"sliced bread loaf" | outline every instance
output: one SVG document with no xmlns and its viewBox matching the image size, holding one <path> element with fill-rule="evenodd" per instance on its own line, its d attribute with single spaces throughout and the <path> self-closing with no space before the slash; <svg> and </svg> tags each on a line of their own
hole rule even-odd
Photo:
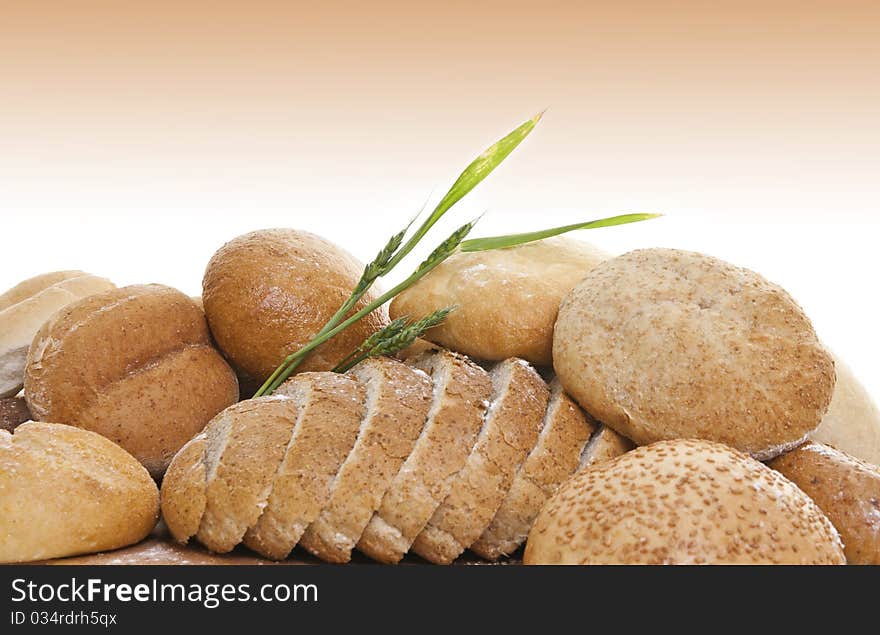
<svg viewBox="0 0 880 635">
<path fill-rule="evenodd" d="M 349 375 L 359 382 L 366 392 L 365 416 L 353 449 L 343 463 L 331 485 L 329 502 L 300 538 L 300 546 L 326 561 L 341 563 L 348 562 L 353 549 L 402 464 L 410 454 L 423 427 L 431 404 L 432 386 L 430 379 L 426 374 L 389 357 L 368 359 L 349 371 Z"/>
<path fill-rule="evenodd" d="M 493 561 L 516 551 L 525 541 L 532 524 L 544 503 L 577 468 L 584 449 L 597 425 L 564 391 L 558 379 L 553 379 L 550 385 L 551 395 L 538 441 L 518 471 L 505 498 L 488 527 L 470 549 L 482 557 Z"/>
<path fill-rule="evenodd" d="M 269 559 L 284 559 L 297 544 L 306 528 L 313 522 L 329 500 L 331 484 L 341 465 L 354 446 L 364 413 L 364 391 L 360 384 L 350 377 L 328 372 L 300 373 L 283 384 L 274 394 L 290 396 L 299 409 L 292 433 L 288 435 L 279 465 L 273 465 L 274 481 L 263 512 L 251 525 L 244 537 L 245 545 Z"/>
<path fill-rule="evenodd" d="M 590 439 L 581 456 L 577 472 L 583 470 L 593 465 L 619 456 L 633 449 L 635 444 L 606 425 L 600 424 L 599 428 Z"/>
<path fill-rule="evenodd" d="M 518 469 L 534 446 L 544 419 L 550 393 L 545 382 L 527 362 L 516 358 L 510 358 L 496 365 L 491 372 L 493 391 L 491 404 L 487 411 L 482 429 L 464 467 L 457 476 L 449 494 L 413 543 L 413 550 L 421 556 L 437 564 L 450 564 L 478 538 L 487 527 L 503 501 Z"/>
<path fill-rule="evenodd" d="M 487 372 L 466 358 L 446 350 L 419 356 L 410 362 L 414 367 L 430 375 L 433 381 L 432 403 L 424 426 L 411 453 L 395 476 L 378 509 L 365 529 L 357 545 L 358 549 L 372 558 L 385 563 L 396 563 L 407 553 L 416 537 L 448 494 L 455 479 L 465 464 L 481 428 L 492 391 L 492 383 Z"/>
<path fill-rule="evenodd" d="M 245 533 L 259 518 L 271 491 L 273 480 L 282 460 L 297 417 L 298 406 L 295 400 L 282 396 L 273 396 L 243 401 L 227 408 L 211 421 L 206 429 L 206 445 L 204 457 L 206 474 L 206 501 L 197 536 L 200 542 L 213 552 L 223 553 L 230 551 L 240 543 Z"/>
<path fill-rule="evenodd" d="M 200 433 L 183 446 L 175 456 L 163 478 L 161 492 L 161 506 L 162 516 L 173 538 L 181 544 L 186 544 L 198 531 L 206 504 L 206 473 L 204 459 L 207 438 L 204 433 Z"/>
</svg>

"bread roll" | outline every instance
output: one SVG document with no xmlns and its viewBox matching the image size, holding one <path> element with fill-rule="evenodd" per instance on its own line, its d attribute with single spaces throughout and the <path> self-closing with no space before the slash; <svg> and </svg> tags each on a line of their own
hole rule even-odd
<svg viewBox="0 0 880 635">
<path fill-rule="evenodd" d="M 222 247 L 209 262 L 203 281 L 203 302 L 212 332 L 219 346 L 237 370 L 261 382 L 271 374 L 286 356 L 308 343 L 349 296 L 363 272 L 363 265 L 336 245 L 315 235 L 290 229 L 269 229 L 239 236 Z M 300 372 L 330 370 L 364 341 L 366 337 L 388 323 L 385 310 L 380 308 L 315 350 L 299 368 Z M 375 297 L 368 292 L 355 307 L 360 310 Z"/>
<path fill-rule="evenodd" d="M 808 495 L 828 517 L 842 537 L 847 560 L 849 564 L 880 565 L 880 469 L 828 446 L 813 442 L 809 442 L 796 449 L 773 460 L 768 466 L 779 471 Z"/>
<path fill-rule="evenodd" d="M 819 427 L 811 436 L 813 440 L 829 445 L 876 466 L 880 466 L 880 409 L 847 365 L 835 356 L 837 379 L 830 405 Z"/>
<path fill-rule="evenodd" d="M 42 325 L 30 348 L 25 377 L 25 395 L 33 417 L 39 420 L 60 422 L 96 431 L 122 446 L 144 464 L 155 477 L 161 476 L 177 450 L 199 432 L 216 413 L 238 400 L 238 384 L 233 372 L 213 346 L 203 313 L 190 298 L 175 290 L 156 284 L 115 289 L 73 302 Z"/>
<path fill-rule="evenodd" d="M 75 300 L 113 288 L 113 284 L 108 280 L 78 271 L 60 271 L 41 275 L 24 281 L 0 296 L 0 398 L 16 395 L 22 387 L 28 347 L 40 326 L 55 312 Z"/>
<path fill-rule="evenodd" d="M 530 533 L 524 555 L 525 564 L 845 564 L 843 548 L 836 530 L 812 500 L 783 476 L 740 452 L 715 442 L 694 439 L 665 441 L 638 448 L 615 459 L 593 465 L 565 483 L 541 511 Z"/>
<path fill-rule="evenodd" d="M 544 381 L 532 367 L 520 359 L 513 358 L 496 365 L 491 372 L 493 390 L 491 401 L 482 429 L 464 466 L 452 483 L 449 493 L 411 545 L 413 551 L 427 560 L 439 564 L 450 564 L 466 549 L 474 543 L 487 528 L 508 492 L 520 466 L 534 447 L 543 422 L 549 398 L 549 391 Z"/>
<path fill-rule="evenodd" d="M 30 420 L 31 416 L 24 399 L 20 397 L 13 397 L 15 398 L 0 399 L 0 430 L 5 430 L 11 433 L 20 424 Z"/>
<path fill-rule="evenodd" d="M 206 467 L 204 457 L 207 444 L 207 436 L 203 431 L 185 444 L 175 456 L 163 477 L 161 492 L 161 506 L 162 516 L 171 535 L 178 543 L 185 544 L 198 532 L 206 506 Z"/>
<path fill-rule="evenodd" d="M 393 319 L 403 316 L 420 317 L 441 308 L 454 305 L 458 307 L 442 324 L 431 329 L 425 337 L 438 344 L 482 360 L 500 361 L 512 357 L 519 357 L 538 365 L 551 365 L 553 327 L 561 300 L 595 265 L 609 257 L 606 253 L 586 243 L 563 237 L 555 237 L 506 249 L 454 254 L 413 286 L 399 294 L 392 302 L 389 313 Z"/>
<path fill-rule="evenodd" d="M 651 249 L 632 252 L 597 265 L 562 302 L 554 336 L 554 367 L 566 390 L 592 415 L 638 445 L 671 438 L 703 438 L 728 444 L 763 460 L 801 443 L 818 426 L 830 402 L 835 380 L 834 361 L 818 340 L 808 317 L 784 290 L 752 272 L 702 254 L 666 249 Z"/>
<path fill-rule="evenodd" d="M 159 503 L 156 485 L 142 466 L 121 448 L 97 434 L 64 425 L 31 422 L 20 425 L 13 435 L 0 429 L 0 537 L 0 563 L 25 562 L 114 549 L 135 543 L 144 538 L 156 524 Z"/>
</svg>

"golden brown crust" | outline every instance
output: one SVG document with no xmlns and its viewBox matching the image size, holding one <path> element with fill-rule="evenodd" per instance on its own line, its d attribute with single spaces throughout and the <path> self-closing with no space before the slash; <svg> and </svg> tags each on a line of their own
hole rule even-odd
<svg viewBox="0 0 880 635">
<path fill-rule="evenodd" d="M 540 434 L 534 447 L 518 471 L 505 498 L 488 527 L 470 549 L 485 559 L 495 560 L 515 552 L 525 541 L 535 518 L 546 501 L 566 479 L 572 475 L 578 467 L 584 449 L 597 425 L 562 389 L 558 379 L 554 379 L 550 384 L 551 394 Z"/>
<path fill-rule="evenodd" d="M 125 447 L 156 476 L 161 476 L 176 451 L 205 426 L 212 416 L 238 399 L 237 378 L 212 345 L 205 317 L 192 300 L 176 290 L 158 285 L 144 285 L 116 289 L 77 301 L 56 314 L 39 330 L 29 351 L 25 380 L 25 396 L 35 419 L 54 420 L 96 431 Z"/>
<path fill-rule="evenodd" d="M 517 356 L 539 365 L 550 365 L 553 329 L 561 299 L 596 265 L 610 256 L 586 243 L 563 237 L 555 237 L 507 249 L 454 254 L 414 285 L 401 293 L 393 300 L 389 310 L 392 318 L 404 316 L 420 317 L 440 308 L 454 305 L 458 307 L 442 324 L 430 330 L 426 337 L 438 344 L 482 360 L 500 361 Z"/>
<path fill-rule="evenodd" d="M 542 425 L 549 398 L 549 388 L 535 370 L 524 360 L 512 358 L 498 364 L 491 372 L 493 392 L 482 430 L 465 464 L 452 485 L 448 495 L 413 542 L 412 550 L 427 560 L 439 564 L 450 564 L 481 535 L 488 526 L 510 488 L 517 470 L 534 447 Z"/>
<path fill-rule="evenodd" d="M 336 474 L 327 504 L 301 537 L 300 545 L 325 561 L 342 563 L 350 560 L 352 551 L 403 463 L 410 454 L 423 427 L 431 404 L 432 384 L 425 374 L 390 358 L 373 358 L 360 363 L 348 373 L 360 383 L 366 394 L 365 415 L 354 447 Z"/>
<path fill-rule="evenodd" d="M 204 457 L 206 480 L 206 502 L 196 538 L 210 550 L 219 553 L 229 552 L 242 541 L 246 531 L 255 524 L 266 506 L 299 413 L 299 406 L 295 400 L 279 395 L 248 400 L 230 406 L 214 418 L 205 430 L 206 442 Z"/>
<path fill-rule="evenodd" d="M 811 439 L 831 446 L 869 463 L 880 466 L 880 409 L 849 367 L 835 355 L 837 379 L 830 405 L 817 430 L 811 435 Z"/>
<path fill-rule="evenodd" d="M 17 426 L 31 419 L 31 416 L 24 399 L 20 397 L 14 397 L 6 399 L 0 399 L 0 430 L 5 430 L 9 432 L 13 432 Z"/>
<path fill-rule="evenodd" d="M 197 533 L 206 507 L 206 475 L 204 457 L 206 446 L 206 434 L 200 433 L 184 445 L 174 458 L 163 478 L 161 490 L 161 505 L 162 517 L 172 536 L 178 543 L 185 544 Z"/>
<path fill-rule="evenodd" d="M 773 460 L 768 466 L 780 472 L 808 495 L 826 515 L 840 533 L 845 546 L 844 550 L 849 564 L 880 565 L 880 468 L 874 466 L 828 446 L 813 442 L 809 442 L 796 449 Z"/>
<path fill-rule="evenodd" d="M 25 562 L 114 549 L 140 541 L 152 530 L 157 520 L 159 503 L 156 485 L 142 466 L 121 448 L 97 434 L 65 425 L 31 422 L 18 427 L 13 435 L 0 430 L 0 536 L 0 562 Z"/>
<path fill-rule="evenodd" d="M 845 560 L 839 536 L 824 514 L 800 489 L 779 474 L 746 455 L 721 444 L 703 440 L 685 439 L 661 442 L 638 448 L 610 461 L 599 463 L 577 474 L 557 491 L 540 513 L 530 533 L 524 556 L 525 564 L 843 564 Z"/>
<path fill-rule="evenodd" d="M 448 494 L 457 475 L 465 464 L 479 432 L 492 390 L 491 380 L 487 372 L 466 358 L 447 351 L 442 351 L 411 360 L 414 367 L 431 375 L 434 387 L 431 408 L 425 425 L 411 453 L 395 477 L 380 506 L 361 536 L 357 548 L 370 557 L 384 563 L 396 563 L 407 553 L 416 537 Z"/>
<path fill-rule="evenodd" d="M 270 494 L 262 514 L 246 533 L 243 544 L 268 558 L 284 559 L 297 544 L 306 528 L 312 523 L 329 500 L 331 484 L 341 465 L 354 446 L 364 413 L 364 392 L 362 387 L 350 377 L 328 372 L 300 373 L 281 386 L 275 394 L 289 397 L 299 407 L 299 414 L 279 467 L 276 471 Z"/>
<path fill-rule="evenodd" d="M 799 443 L 817 427 L 830 402 L 835 380 L 834 362 L 819 342 L 806 315 L 784 290 L 754 273 L 702 254 L 666 249 L 639 250 L 600 264 L 566 297 L 561 306 L 554 336 L 554 368 L 567 391 L 592 415 L 640 445 L 662 439 L 696 437 L 722 442 L 761 458 L 769 458 Z"/>
<path fill-rule="evenodd" d="M 254 378 L 266 379 L 287 355 L 308 343 L 349 296 L 362 274 L 363 266 L 348 253 L 332 243 L 312 234 L 290 229 L 272 229 L 253 232 L 237 237 L 218 250 L 209 263 L 203 281 L 203 301 L 212 332 L 219 346 L 237 369 Z M 361 343 L 370 334 L 387 323 L 386 311 L 380 308 L 315 350 L 300 367 L 300 372 L 330 370 Z M 360 310 L 375 297 L 368 292 L 355 307 Z"/>
</svg>

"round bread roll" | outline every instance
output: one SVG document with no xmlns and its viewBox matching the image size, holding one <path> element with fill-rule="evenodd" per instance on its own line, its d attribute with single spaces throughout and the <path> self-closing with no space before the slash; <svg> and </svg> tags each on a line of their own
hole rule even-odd
<svg viewBox="0 0 880 635">
<path fill-rule="evenodd" d="M 147 472 L 137 461 L 118 446 L 97 434 L 65 425 L 31 422 L 20 425 L 13 435 L 0 429 L 0 563 L 25 562 L 115 549 L 138 542 L 150 533 L 157 521 L 159 504 L 157 487 Z"/>
<path fill-rule="evenodd" d="M 154 477 L 161 477 L 176 452 L 216 414 L 239 399 L 235 373 L 213 347 L 204 314 L 190 298 L 176 290 L 158 284 L 120 288 L 77 301 L 52 317 L 38 332 L 29 351 L 25 380 L 25 394 L 32 416 L 37 420 L 61 422 L 95 431 L 116 442 L 142 462 Z"/>
<path fill-rule="evenodd" d="M 847 561 L 851 564 L 880 565 L 880 469 L 828 446 L 813 442 L 809 442 L 796 449 L 773 460 L 768 466 L 779 471 L 808 495 L 827 516 L 840 533 L 844 543 Z"/>
<path fill-rule="evenodd" d="M 832 446 L 864 461 L 880 466 L 880 410 L 867 391 L 858 380 L 848 366 L 835 356 L 837 380 L 829 408 L 817 430 L 810 436 L 813 440 Z"/>
<path fill-rule="evenodd" d="M 310 233 L 288 229 L 271 229 L 252 232 L 236 238 L 217 251 L 207 266 L 203 282 L 203 302 L 211 330 L 219 346 L 238 371 L 260 381 L 265 380 L 288 355 L 308 343 L 350 295 L 364 269 L 362 264 L 333 243 Z M 299 368 L 300 372 L 330 370 L 360 345 L 367 336 L 387 324 L 387 315 L 383 307 L 375 311 L 313 351 Z M 360 309 L 376 298 L 368 292 L 355 306 Z"/>
<path fill-rule="evenodd" d="M 611 461 L 599 463 L 579 473 L 560 488 L 542 510 L 530 532 L 524 555 L 524 564 L 845 564 L 843 548 L 836 530 L 812 500 L 779 473 L 727 446 L 704 440 L 682 439 L 660 442 L 631 451 Z"/>
<path fill-rule="evenodd" d="M 395 297 L 390 306 L 390 316 L 394 319 L 404 316 L 419 318 L 443 307 L 456 305 L 457 309 L 440 325 L 431 329 L 425 336 L 435 343 L 482 360 L 499 361 L 512 357 L 522 358 L 537 365 L 549 366 L 552 362 L 553 329 L 561 300 L 594 266 L 611 256 L 589 244 L 563 237 L 554 237 L 511 248 L 469 253 L 456 253 L 411 287 Z"/>
<path fill-rule="evenodd" d="M 45 274 L 23 281 L 0 296 L 0 398 L 13 396 L 22 389 L 27 352 L 35 334 L 42 324 L 55 312 L 75 300 L 114 288 L 113 282 L 79 271 L 59 271 Z"/>
<path fill-rule="evenodd" d="M 721 442 L 765 460 L 800 444 L 819 424 L 830 402 L 835 380 L 834 361 L 818 340 L 807 316 L 785 291 L 755 273 L 702 254 L 668 249 L 651 249 L 632 252 L 597 265 L 562 302 L 554 336 L 554 367 L 566 390 L 597 419 L 641 445 L 663 439 L 700 438 Z"/>
</svg>

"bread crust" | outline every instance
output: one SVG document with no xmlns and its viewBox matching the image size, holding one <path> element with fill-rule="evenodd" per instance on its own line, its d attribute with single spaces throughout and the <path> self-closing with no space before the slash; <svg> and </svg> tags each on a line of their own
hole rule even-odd
<svg viewBox="0 0 880 635">
<path fill-rule="evenodd" d="M 470 549 L 485 559 L 494 561 L 513 553 L 524 543 L 535 518 L 546 501 L 566 479 L 570 477 L 578 467 L 584 449 L 598 425 L 564 392 L 558 379 L 554 378 L 550 385 L 550 396 L 543 423 L 537 442 L 518 471 L 505 498 L 488 527 Z"/>
<path fill-rule="evenodd" d="M 454 305 L 458 307 L 442 324 L 431 329 L 426 336 L 433 342 L 481 360 L 500 361 L 517 356 L 538 365 L 551 365 L 553 329 L 561 300 L 593 267 L 611 256 L 589 244 L 563 237 L 554 237 L 506 249 L 454 254 L 418 282 L 395 297 L 389 308 L 391 318 L 426 315 L 440 308 Z"/>
<path fill-rule="evenodd" d="M 764 460 L 801 443 L 818 425 L 829 404 L 835 381 L 834 361 L 819 342 L 806 315 L 784 290 L 754 273 L 702 254 L 666 249 L 649 249 L 632 252 L 597 265 L 562 302 L 554 336 L 554 368 L 567 391 L 593 416 L 640 445 L 671 438 L 704 438 L 728 444 Z"/>
<path fill-rule="evenodd" d="M 186 544 L 198 531 L 206 505 L 206 471 L 204 455 L 207 444 L 207 436 L 203 431 L 185 444 L 173 459 L 163 478 L 161 489 L 161 505 L 162 517 L 174 540 L 181 544 Z"/>
<path fill-rule="evenodd" d="M 530 532 L 524 555 L 525 564 L 845 564 L 843 548 L 837 531 L 811 499 L 783 476 L 739 451 L 706 440 L 680 439 L 640 447 L 615 459 L 594 465 L 571 478 L 545 505 Z"/>
<path fill-rule="evenodd" d="M 416 537 L 448 494 L 459 472 L 464 466 L 476 440 L 492 390 L 491 381 L 487 372 L 466 358 L 447 351 L 441 351 L 416 358 L 409 363 L 432 376 L 434 388 L 432 403 L 425 425 L 411 453 L 402 466 L 358 542 L 357 548 L 369 557 L 384 563 L 397 563 L 407 553 Z"/>
<path fill-rule="evenodd" d="M 809 442 L 771 461 L 768 465 L 782 474 L 807 494 L 825 514 L 840 533 L 843 541 L 848 564 L 871 565 L 880 565 L 880 468 L 828 446 L 813 442 Z"/>
<path fill-rule="evenodd" d="M 308 343 L 349 296 L 363 272 L 363 265 L 338 246 L 316 235 L 290 229 L 269 229 L 249 233 L 233 239 L 216 252 L 207 266 L 203 282 L 203 302 L 211 330 L 219 346 L 237 370 L 261 382 L 271 374 L 287 355 Z M 385 308 L 373 312 L 312 352 L 300 367 L 301 372 L 330 370 L 360 344 L 367 336 L 388 323 Z M 376 297 L 369 291 L 356 305 L 355 310 L 361 309 Z"/>
<path fill-rule="evenodd" d="M 478 539 L 491 522 L 509 489 L 517 471 L 535 445 L 543 422 L 549 398 L 549 391 L 545 382 L 527 362 L 513 357 L 498 364 L 491 372 L 493 391 L 491 402 L 486 414 L 483 427 L 465 464 L 452 485 L 449 493 L 414 541 L 412 548 L 415 553 L 436 564 L 450 564 Z"/>
<path fill-rule="evenodd" d="M 300 373 L 281 386 L 275 395 L 287 396 L 298 405 L 299 413 L 273 480 L 270 493 L 262 513 L 244 536 L 244 545 L 269 559 L 285 559 L 299 541 L 304 531 L 317 517 L 329 500 L 333 480 L 343 462 L 354 446 L 363 417 L 365 396 L 363 388 L 350 377 L 327 372 Z"/>
<path fill-rule="evenodd" d="M 25 395 L 32 415 L 39 420 L 52 420 L 93 430 L 121 445 L 141 461 L 156 478 L 162 475 L 176 452 L 217 413 L 238 400 L 238 382 L 233 371 L 213 347 L 203 313 L 190 298 L 176 290 L 159 285 L 137 285 L 97 294 L 72 303 L 41 326 L 30 348 L 25 376 Z"/>
<path fill-rule="evenodd" d="M 361 384 L 366 394 L 365 413 L 355 445 L 336 474 L 327 504 L 301 537 L 299 545 L 328 562 L 344 563 L 350 560 L 352 551 L 403 463 L 409 455 L 424 426 L 431 403 L 432 387 L 430 379 L 423 373 L 390 358 L 373 358 L 363 362 L 347 373 Z"/>
<path fill-rule="evenodd" d="M 0 562 L 26 562 L 114 549 L 138 542 L 152 530 L 157 520 L 159 504 L 156 485 L 142 466 L 121 448 L 97 434 L 68 426 L 48 423 L 30 422 L 18 426 L 14 434 L 0 430 L 0 536 Z"/>
</svg>

